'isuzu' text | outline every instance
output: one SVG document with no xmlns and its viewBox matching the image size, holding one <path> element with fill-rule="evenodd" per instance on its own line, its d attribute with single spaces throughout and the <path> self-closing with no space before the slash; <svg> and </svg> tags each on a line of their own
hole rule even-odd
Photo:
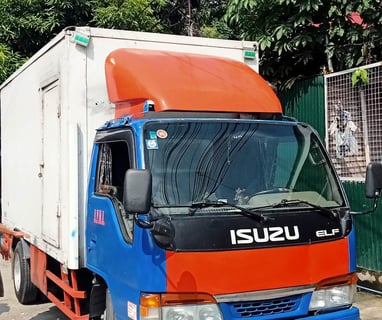
<svg viewBox="0 0 382 320">
<path fill-rule="evenodd" d="M 230 230 L 231 244 L 234 245 L 246 244 L 257 243 L 276 242 L 280 242 L 290 240 L 298 240 L 300 236 L 298 226 L 289 227 L 285 226 L 283 227 L 272 227 L 259 229 L 255 228 L 251 229 L 246 229 Z"/>
</svg>

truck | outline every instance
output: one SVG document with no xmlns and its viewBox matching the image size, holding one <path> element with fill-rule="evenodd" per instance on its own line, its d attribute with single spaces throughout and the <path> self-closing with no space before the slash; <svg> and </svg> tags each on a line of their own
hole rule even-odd
<svg viewBox="0 0 382 320">
<path fill-rule="evenodd" d="M 0 86 L 2 182 L 2 220 L 8 227 L 28 233 L 29 237 L 13 239 L 12 272 L 15 294 L 21 304 L 33 304 L 44 295 L 70 319 L 192 320 L 343 319 L 359 319 L 359 310 L 352 305 L 357 283 L 355 248 L 355 235 L 348 201 L 338 177 L 318 135 L 309 125 L 283 115 L 281 103 L 270 86 L 258 73 L 258 51 L 256 42 L 210 39 L 85 27 L 69 27 L 60 33 L 33 56 Z M 379 198 L 382 171 L 379 164 L 370 164 L 367 196 Z"/>
</svg>

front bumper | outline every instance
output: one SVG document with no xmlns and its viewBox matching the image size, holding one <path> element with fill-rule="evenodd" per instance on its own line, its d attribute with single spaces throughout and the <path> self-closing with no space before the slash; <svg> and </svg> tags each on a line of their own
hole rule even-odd
<svg viewBox="0 0 382 320">
<path fill-rule="evenodd" d="M 351 308 L 343 310 L 328 313 L 315 315 L 316 316 L 311 316 L 302 318 L 298 318 L 298 319 L 311 320 L 359 320 L 360 316 L 359 309 L 355 307 L 351 307 Z"/>
</svg>

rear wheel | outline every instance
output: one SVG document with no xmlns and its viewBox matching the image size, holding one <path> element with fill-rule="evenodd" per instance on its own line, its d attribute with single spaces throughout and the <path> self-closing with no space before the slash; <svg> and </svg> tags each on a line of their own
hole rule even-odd
<svg viewBox="0 0 382 320">
<path fill-rule="evenodd" d="M 16 246 L 13 256 L 12 263 L 12 274 L 14 286 L 15 293 L 18 300 L 21 304 L 29 304 L 37 301 L 38 288 L 34 286 L 31 280 L 30 268 L 29 259 L 24 258 L 24 251 L 23 246 L 21 241 L 19 241 Z"/>
</svg>

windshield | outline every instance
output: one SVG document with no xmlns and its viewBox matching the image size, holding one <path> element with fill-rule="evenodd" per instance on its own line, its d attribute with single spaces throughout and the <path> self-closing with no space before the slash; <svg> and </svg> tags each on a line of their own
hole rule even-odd
<svg viewBox="0 0 382 320">
<path fill-rule="evenodd" d="M 343 205 L 343 198 L 336 178 L 317 137 L 310 128 L 296 123 L 262 122 L 217 122 L 185 121 L 186 122 L 146 123 L 144 134 L 145 140 L 146 166 L 153 173 L 152 205 L 165 214 L 184 213 L 186 207 L 198 201 L 216 201 L 234 204 L 247 208 L 257 208 L 271 205 L 286 200 L 300 200 L 322 207 L 335 207 Z M 223 208 L 210 207 L 208 211 L 223 212 Z M 237 210 L 228 207 L 224 210 Z"/>
</svg>

